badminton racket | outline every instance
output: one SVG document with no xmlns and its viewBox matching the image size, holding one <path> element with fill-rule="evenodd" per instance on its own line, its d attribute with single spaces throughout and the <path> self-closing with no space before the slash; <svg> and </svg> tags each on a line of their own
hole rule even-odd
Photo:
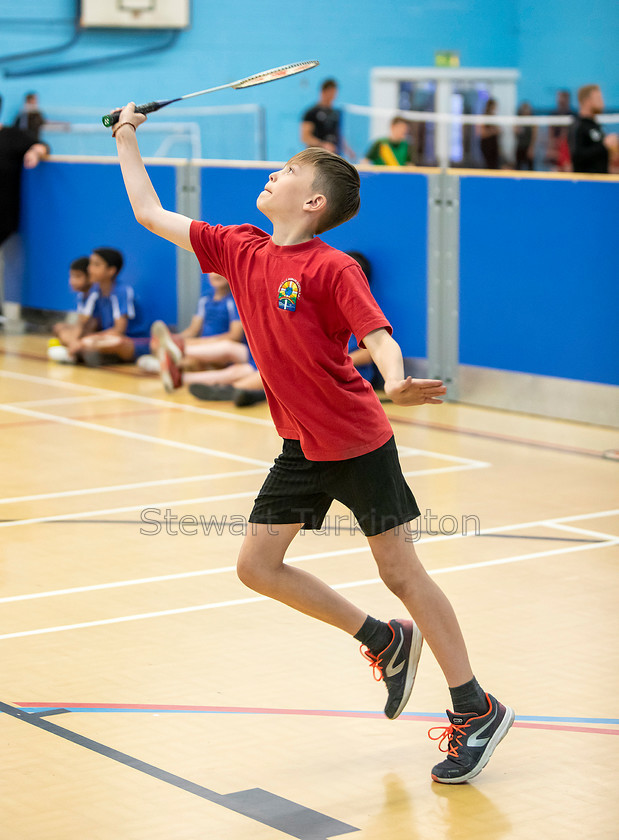
<svg viewBox="0 0 619 840">
<path fill-rule="evenodd" d="M 318 65 L 319 61 L 306 61 L 286 65 L 261 72 L 234 82 L 187 94 L 173 99 L 152 101 L 135 107 L 135 113 L 147 114 L 158 110 L 172 103 L 228 88 L 241 89 L 273 81 L 308 70 Z M 118 122 L 120 111 L 102 116 L 103 126 L 110 127 Z"/>
</svg>

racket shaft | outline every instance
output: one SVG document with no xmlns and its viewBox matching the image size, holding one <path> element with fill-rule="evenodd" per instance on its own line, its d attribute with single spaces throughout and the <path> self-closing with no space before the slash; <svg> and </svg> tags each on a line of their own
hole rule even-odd
<svg viewBox="0 0 619 840">
<path fill-rule="evenodd" d="M 135 111 L 136 113 L 147 114 L 156 111 L 165 106 L 173 102 L 178 101 L 176 98 L 171 100 L 159 100 L 136 106 Z M 111 127 L 117 123 L 120 115 L 120 111 L 105 115 L 102 119 L 103 124 L 107 127 Z"/>
</svg>

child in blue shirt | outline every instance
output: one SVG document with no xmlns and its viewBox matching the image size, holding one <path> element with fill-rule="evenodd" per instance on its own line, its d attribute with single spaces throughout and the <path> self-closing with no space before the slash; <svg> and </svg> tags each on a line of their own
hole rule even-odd
<svg viewBox="0 0 619 840">
<path fill-rule="evenodd" d="M 199 301 L 197 312 L 187 329 L 178 335 L 172 335 L 164 323 L 160 321 L 153 323 L 151 349 L 157 355 L 162 381 L 166 391 L 171 392 L 183 384 L 192 381 L 193 371 L 215 370 L 225 375 L 230 365 L 247 367 L 249 354 L 239 316 L 226 278 L 216 273 L 210 273 L 208 282 Z"/>
<path fill-rule="evenodd" d="M 122 254 L 114 248 L 98 248 L 93 250 L 88 262 L 88 277 L 92 284 L 81 306 L 76 331 L 64 337 L 58 336 L 66 347 L 72 361 L 82 361 L 89 365 L 114 364 L 121 362 L 130 362 L 148 351 L 148 333 L 138 318 L 134 291 L 130 285 L 118 282 L 117 278 L 124 262 Z"/>
</svg>

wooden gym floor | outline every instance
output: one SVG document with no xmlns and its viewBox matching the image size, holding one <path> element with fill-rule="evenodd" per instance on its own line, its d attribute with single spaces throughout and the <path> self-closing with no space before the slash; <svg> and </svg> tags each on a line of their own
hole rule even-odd
<svg viewBox="0 0 619 840">
<path fill-rule="evenodd" d="M 98 371 L 47 363 L 44 337 L 0 337 L 1 496 L 0 503 L 0 644 L 2 652 L 0 807 L 2 840 L 269 840 L 292 837 L 314 840 L 352 836 L 363 840 L 616 838 L 619 729 L 619 604 L 617 462 L 602 454 L 617 449 L 617 431 L 457 405 L 404 409 L 388 405 L 404 467 L 424 513 L 419 554 L 455 604 L 480 682 L 517 711 L 516 724 L 483 773 L 469 785 L 446 787 L 432 783 L 428 772 L 440 754 L 425 732 L 442 723 L 449 697 L 432 655 L 425 649 L 414 692 L 405 713 L 395 723 L 383 718 L 384 687 L 374 682 L 354 640 L 245 589 L 233 573 L 243 519 L 280 444 L 264 405 L 238 411 L 228 404 L 198 403 L 184 390 L 168 398 L 157 381 L 130 368 Z M 399 605 L 379 582 L 363 537 L 334 522 L 343 509 L 333 506 L 330 533 L 298 536 L 289 557 L 336 586 L 374 616 L 397 617 Z"/>
</svg>

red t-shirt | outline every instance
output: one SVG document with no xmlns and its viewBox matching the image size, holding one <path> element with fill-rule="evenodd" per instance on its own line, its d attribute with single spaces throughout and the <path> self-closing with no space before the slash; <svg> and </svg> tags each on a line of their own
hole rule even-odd
<svg viewBox="0 0 619 840">
<path fill-rule="evenodd" d="M 217 272 L 228 279 L 252 354 L 262 377 L 271 414 L 278 432 L 284 438 L 299 440 L 306 458 L 317 461 L 343 460 L 371 452 L 389 440 L 393 433 L 382 407 L 372 388 L 356 371 L 346 349 L 352 332 L 359 342 L 372 330 L 385 327 L 391 334 L 391 326 L 371 294 L 367 280 L 356 261 L 317 238 L 298 245 L 277 247 L 267 233 L 250 225 L 222 227 L 193 220 L 190 231 L 191 243 L 204 272 Z"/>
</svg>

